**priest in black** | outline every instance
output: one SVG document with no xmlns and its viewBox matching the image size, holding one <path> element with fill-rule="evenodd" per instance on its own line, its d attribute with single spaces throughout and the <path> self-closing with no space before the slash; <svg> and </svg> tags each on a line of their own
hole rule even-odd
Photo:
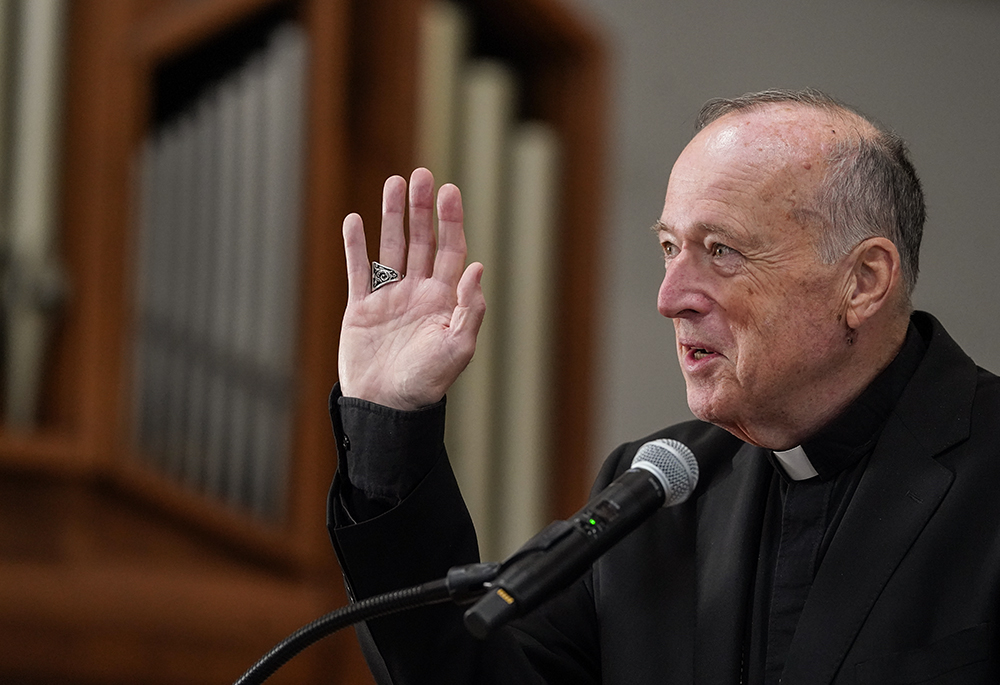
<svg viewBox="0 0 1000 685">
<path fill-rule="evenodd" d="M 673 166 L 662 213 L 654 225 L 665 260 L 658 310 L 672 320 L 690 408 L 698 419 L 621 446 L 607 459 L 594 488 L 602 488 L 628 467 L 639 446 L 651 438 L 673 437 L 692 447 L 702 475 L 689 501 L 657 512 L 563 593 L 480 643 L 465 632 L 458 607 L 444 605 L 371 621 L 358 630 L 369 664 L 379 683 L 827 684 L 874 683 L 999 683 L 997 623 L 1000 610 L 1000 380 L 971 361 L 931 315 L 911 310 L 925 210 L 919 182 L 900 138 L 825 94 L 809 91 L 768 91 L 707 104 L 699 117 L 698 132 Z M 470 360 L 485 307 L 479 282 L 482 265 L 466 265 L 459 190 L 446 184 L 437 195 L 438 241 L 432 231 L 433 181 L 426 170 L 416 170 L 409 183 L 409 244 L 402 237 L 408 184 L 396 176 L 385 185 L 379 262 L 406 275 L 373 292 L 360 218 L 353 214 L 343 223 L 350 284 L 340 348 L 341 381 L 330 399 L 340 461 L 329 501 L 328 523 L 350 594 L 357 599 L 442 577 L 449 567 L 478 559 L 475 534 L 442 446 L 446 390 Z"/>
</svg>

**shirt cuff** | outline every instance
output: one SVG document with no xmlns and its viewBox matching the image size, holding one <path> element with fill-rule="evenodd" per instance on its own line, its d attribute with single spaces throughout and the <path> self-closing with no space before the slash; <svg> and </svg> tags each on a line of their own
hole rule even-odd
<svg viewBox="0 0 1000 685">
<path fill-rule="evenodd" d="M 338 469 L 343 483 L 350 486 L 349 492 L 343 492 L 347 509 L 355 520 L 365 520 L 392 508 L 409 495 L 430 471 L 444 450 L 445 399 L 419 410 L 403 411 L 355 398 L 341 396 L 338 383 L 330 397 L 330 409 L 339 455 Z"/>
</svg>

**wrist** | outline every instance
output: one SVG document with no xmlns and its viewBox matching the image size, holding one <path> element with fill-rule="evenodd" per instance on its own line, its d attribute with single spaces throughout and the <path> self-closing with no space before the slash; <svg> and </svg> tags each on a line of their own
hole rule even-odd
<svg viewBox="0 0 1000 685">
<path fill-rule="evenodd" d="M 406 412 L 418 411 L 434 405 L 441 401 L 442 397 L 432 398 L 407 398 L 395 391 L 377 385 L 353 382 L 342 378 L 339 382 L 342 396 L 399 411 Z"/>
</svg>

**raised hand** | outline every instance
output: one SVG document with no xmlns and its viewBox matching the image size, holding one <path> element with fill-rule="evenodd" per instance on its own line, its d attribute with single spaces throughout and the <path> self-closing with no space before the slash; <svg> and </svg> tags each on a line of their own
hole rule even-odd
<svg viewBox="0 0 1000 685">
<path fill-rule="evenodd" d="M 466 249 L 461 198 L 458 188 L 450 184 L 442 185 L 437 197 L 438 241 L 433 230 L 434 198 L 433 177 L 426 168 L 413 171 L 409 186 L 409 246 L 404 236 L 404 213 L 407 203 L 407 183 L 397 175 L 386 180 L 383 195 L 379 263 L 398 271 L 404 278 L 373 291 L 362 220 L 356 213 L 346 217 L 343 226 L 349 284 L 348 303 L 343 320 L 339 352 L 339 373 L 342 393 L 399 409 L 415 409 L 439 401 L 471 359 L 486 307 L 481 288 L 482 264 L 474 263 L 465 268 Z"/>
</svg>

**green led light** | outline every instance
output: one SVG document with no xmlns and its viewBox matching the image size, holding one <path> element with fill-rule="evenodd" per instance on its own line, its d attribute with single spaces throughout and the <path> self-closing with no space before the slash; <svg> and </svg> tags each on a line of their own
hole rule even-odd
<svg viewBox="0 0 1000 685">
<path fill-rule="evenodd" d="M 597 523 L 595 519 L 592 518 L 588 520 L 591 525 L 596 525 L 596 523 Z"/>
</svg>

